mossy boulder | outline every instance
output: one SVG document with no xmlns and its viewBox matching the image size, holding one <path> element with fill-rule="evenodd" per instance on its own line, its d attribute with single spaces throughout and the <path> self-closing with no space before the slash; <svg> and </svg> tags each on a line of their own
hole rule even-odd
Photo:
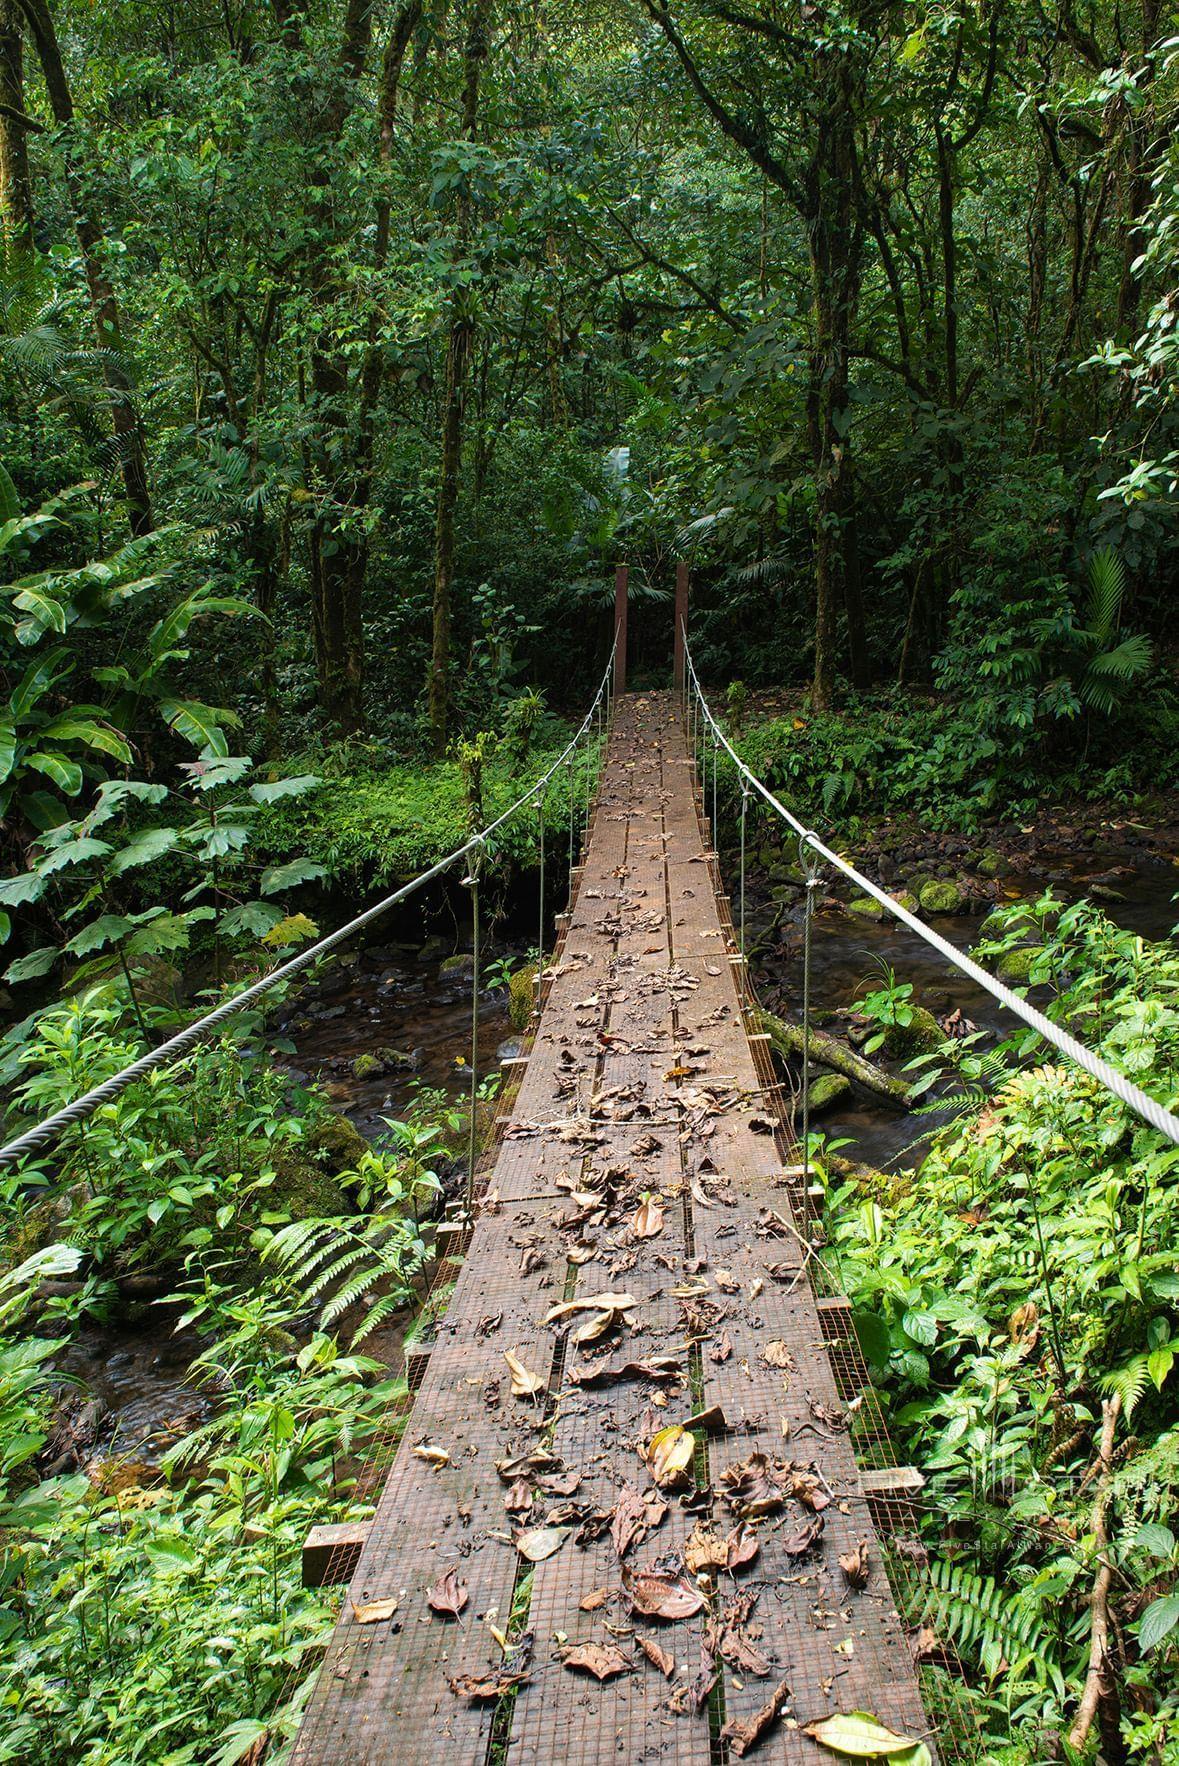
<svg viewBox="0 0 1179 1766">
<path fill-rule="evenodd" d="M 922 883 L 919 893 L 919 905 L 923 912 L 936 915 L 949 915 L 962 913 L 968 907 L 967 899 L 956 880 L 949 878 L 934 878 Z"/>
<path fill-rule="evenodd" d="M 906 889 L 895 893 L 893 898 L 899 906 L 911 913 L 918 912 L 920 905 L 918 898 L 914 893 Z"/>
<path fill-rule="evenodd" d="M 828 1110 L 850 1097 L 852 1090 L 851 1080 L 840 1074 L 825 1074 L 816 1079 L 810 1086 L 808 1094 L 808 1107 L 811 1114 L 819 1114 Z"/>
<path fill-rule="evenodd" d="M 977 861 L 975 867 L 980 875 L 989 879 L 997 877 L 1005 868 L 1005 861 L 1002 854 L 995 849 L 989 847 L 981 855 Z"/>
<path fill-rule="evenodd" d="M 292 1219 L 344 1216 L 353 1211 L 343 1189 L 335 1177 L 318 1164 L 297 1145 L 288 1145 L 277 1150 L 270 1161 L 275 1173 L 274 1183 L 263 1192 L 266 1211 L 288 1213 Z"/>
<path fill-rule="evenodd" d="M 885 1050 L 891 1056 L 904 1056 L 930 1052 L 941 1046 L 943 1034 L 934 1015 L 923 1007 L 913 1004 L 910 1008 L 912 1015 L 908 1024 L 895 1024 L 889 1027 L 885 1037 Z"/>
<path fill-rule="evenodd" d="M 385 1062 L 375 1053 L 362 1053 L 351 1062 L 351 1071 L 353 1078 L 359 1082 L 380 1077 L 385 1073 Z"/>
<path fill-rule="evenodd" d="M 997 974 L 1003 980 L 1011 983 L 1024 984 L 1029 983 L 1032 966 L 1043 953 L 1044 947 L 1036 945 L 1017 947 L 1002 954 L 997 963 Z"/>
<path fill-rule="evenodd" d="M 509 1021 L 513 1030 L 522 1034 L 529 1025 L 534 1007 L 537 970 L 537 964 L 527 964 L 513 972 L 508 981 L 508 999 Z"/>
<path fill-rule="evenodd" d="M 866 919 L 878 920 L 882 919 L 884 912 L 882 905 L 872 897 L 866 895 L 862 895 L 852 899 L 848 904 L 848 912 Z"/>
<path fill-rule="evenodd" d="M 355 1169 L 358 1159 L 368 1151 L 368 1142 L 349 1117 L 332 1112 L 317 1121 L 306 1136 L 304 1144 L 310 1153 L 317 1156 L 322 1166 L 333 1174 Z"/>
<path fill-rule="evenodd" d="M 444 959 L 439 966 L 439 977 L 443 980 L 455 980 L 471 974 L 474 967 L 474 958 L 472 953 L 457 953 Z"/>
</svg>

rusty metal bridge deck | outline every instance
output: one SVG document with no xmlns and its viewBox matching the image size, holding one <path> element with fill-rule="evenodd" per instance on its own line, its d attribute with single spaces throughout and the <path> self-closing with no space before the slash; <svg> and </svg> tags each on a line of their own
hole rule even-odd
<svg viewBox="0 0 1179 1766">
<path fill-rule="evenodd" d="M 769 1114 L 765 1062 L 744 1027 L 738 962 L 703 824 L 677 701 L 632 695 L 618 703 L 584 861 L 538 1029 L 473 1233 L 291 1758 L 295 1765 L 438 1762 L 716 1762 L 741 1753 L 755 1734 L 758 1760 L 830 1760 L 804 1726 L 829 1714 L 865 1711 L 906 1736 L 929 1739 L 905 1630 L 885 1573 L 874 1498 L 858 1470 L 848 1413 L 859 1393 L 824 1340 L 833 1333 L 812 1287 L 804 1202 Z M 658 1491 L 641 1452 L 660 1428 L 712 1412 L 699 1426 L 688 1488 Z M 654 1567 L 708 1595 L 700 1610 L 670 1622 L 634 1611 L 622 1577 Z M 684 1573 L 679 1560 L 694 1529 L 730 1536 L 745 1501 L 758 1551 L 743 1568 Z M 572 1334 L 601 1310 L 543 1323 L 554 1303 L 606 1293 L 634 1296 L 601 1338 L 577 1345 Z M 610 1521 L 626 1491 L 667 1501 L 666 1516 L 620 1558 Z M 454 1689 L 503 1674 L 502 1638 L 532 1634 L 531 1660 L 520 1688 L 482 1699 Z M 590 1642 L 622 1651 L 623 1668 L 602 1682 L 564 1660 Z M 520 1531 L 548 1524 L 566 1529 L 555 1554 L 531 1565 L 515 1548 Z M 467 1597 L 457 1618 L 433 1611 L 428 1596 L 451 1570 Z M 506 1350 L 545 1385 L 535 1396 L 513 1397 Z M 396 1613 L 371 1623 L 367 1603 L 395 1600 Z M 643 1649 L 644 1638 L 676 1664 L 669 1676 Z M 635 1212 L 649 1195 L 656 1203 L 641 1222 L 654 1236 L 635 1234 Z M 838 1561 L 866 1564 L 866 1586 Z"/>
</svg>

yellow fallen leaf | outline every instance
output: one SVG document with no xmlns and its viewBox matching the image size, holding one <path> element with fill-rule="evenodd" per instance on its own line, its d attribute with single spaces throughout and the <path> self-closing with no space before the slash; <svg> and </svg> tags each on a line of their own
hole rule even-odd
<svg viewBox="0 0 1179 1766">
<path fill-rule="evenodd" d="M 528 1370 L 514 1351 L 503 1351 L 504 1358 L 508 1365 L 511 1375 L 511 1387 L 512 1395 L 518 1397 L 532 1397 L 545 1389 L 546 1383 L 541 1376 Z"/>
<path fill-rule="evenodd" d="M 395 1597 L 385 1597 L 362 1603 L 352 1602 L 352 1612 L 355 1622 L 362 1625 L 376 1623 L 389 1619 L 397 1612 L 399 1603 Z"/>
<path fill-rule="evenodd" d="M 648 1445 L 646 1455 L 647 1463 L 656 1484 L 662 1487 L 672 1486 L 683 1480 L 694 1458 L 696 1444 L 694 1436 L 680 1424 L 672 1424 L 656 1433 Z"/>
</svg>

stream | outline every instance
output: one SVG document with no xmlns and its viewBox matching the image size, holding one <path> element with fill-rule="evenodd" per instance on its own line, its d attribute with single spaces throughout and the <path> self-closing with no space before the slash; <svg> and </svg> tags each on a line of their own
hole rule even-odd
<svg viewBox="0 0 1179 1766">
<path fill-rule="evenodd" d="M 294 1050 L 283 1057 L 294 1080 L 318 1083 L 369 1139 L 380 1132 L 383 1117 L 399 1117 L 421 1087 L 434 1088 L 457 1101 L 469 1091 L 470 965 L 459 940 L 434 937 L 347 951 L 322 980 L 290 1001 L 277 1027 Z M 94 1444 L 100 1455 L 114 1453 L 140 1466 L 153 1466 L 172 1443 L 211 1414 L 217 1396 L 188 1383 L 188 1370 L 201 1345 L 194 1332 L 171 1333 L 167 1311 L 148 1308 L 139 1321 L 87 1327 L 72 1341 L 58 1363 L 104 1411 Z M 812 955 L 813 1002 L 818 1012 L 847 1008 L 869 985 L 878 985 L 881 963 L 914 985 L 914 999 L 941 1017 L 957 1009 L 981 1029 L 1003 1036 L 1012 1022 L 996 1002 L 897 922 L 854 917 L 832 897 L 815 913 Z M 993 890 L 998 899 L 1026 896 L 1051 883 L 1057 894 L 1072 901 L 1096 884 L 1108 894 L 1104 909 L 1120 924 L 1153 940 L 1169 936 L 1179 916 L 1179 876 L 1169 859 L 1132 842 L 1103 846 L 1101 854 L 1039 845 L 1033 866 L 1016 862 L 1002 872 Z M 857 1096 L 817 1120 L 828 1138 L 852 1140 L 844 1155 L 879 1168 L 902 1158 L 937 1127 L 937 1114 L 914 1118 Z M 755 980 L 764 1003 L 797 1018 L 803 971 L 800 890 L 755 965 Z M 516 1048 L 508 1021 L 506 988 L 484 993 L 480 1011 L 481 1072 Z M 773 905 L 765 876 L 750 880 L 750 939 L 769 922 Z M 930 924 L 963 948 L 976 938 L 980 919 L 960 916 L 933 916 Z M 395 1321 L 365 1348 L 398 1367 L 405 1325 Z M 488 957 L 523 961 L 523 939 L 514 948 L 494 950 Z"/>
</svg>

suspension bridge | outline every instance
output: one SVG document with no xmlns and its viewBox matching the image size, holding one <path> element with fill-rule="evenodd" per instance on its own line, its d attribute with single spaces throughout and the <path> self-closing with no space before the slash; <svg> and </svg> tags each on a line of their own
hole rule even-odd
<svg viewBox="0 0 1179 1766">
<path fill-rule="evenodd" d="M 368 1523 L 320 1530 L 304 1556 L 308 1581 L 348 1585 L 290 1757 L 293 1766 L 434 1761 L 441 1748 L 462 1762 L 721 1761 L 746 1756 L 811 1761 L 859 1722 L 859 1754 L 952 1759 L 958 1748 L 921 1697 L 911 1640 L 921 1612 L 916 1469 L 897 1465 L 812 1205 L 806 1120 L 796 1145 L 754 1009 L 743 951 L 745 820 L 755 797 L 795 827 L 807 876 L 806 929 L 821 865 L 842 871 L 1175 1142 L 1179 1122 L 1160 1104 L 887 896 L 795 817 L 742 763 L 709 706 L 680 626 L 676 692 L 612 697 L 612 666 L 567 750 L 509 810 L 443 861 L 0 1150 L 0 1165 L 18 1164 L 289 975 L 322 956 L 452 865 L 467 863 L 476 911 L 471 1100 L 478 1078 L 478 880 L 481 851 L 511 815 L 535 813 L 561 766 L 569 767 L 571 896 L 539 988 L 530 1049 L 516 1063 L 490 1149 L 473 1175 L 461 1232 L 444 1261 L 431 1335 L 414 1348 L 413 1399 Z M 716 857 L 717 767 L 723 754 L 740 799 L 736 924 Z M 601 769 L 575 867 L 572 755 L 596 730 L 605 730 Z"/>
<path fill-rule="evenodd" d="M 509 1762 L 711 1760 L 722 1735 L 738 1744 L 772 1702 L 773 1757 L 815 1758 L 819 1751 L 800 1726 L 837 1712 L 868 1711 L 898 1734 L 927 1737 L 908 1641 L 884 1568 L 873 1500 L 904 1493 L 905 1475 L 860 1474 L 852 1439 L 865 1388 L 842 1307 L 818 1298 L 803 1173 L 779 1128 L 762 1047 L 746 1030 L 742 963 L 723 897 L 677 700 L 656 695 L 619 701 L 569 915 L 546 982 L 543 1010 L 462 1263 L 293 1753 L 294 1762 L 428 1760 L 444 1748 L 466 1762 L 497 1754 Z"/>
</svg>

